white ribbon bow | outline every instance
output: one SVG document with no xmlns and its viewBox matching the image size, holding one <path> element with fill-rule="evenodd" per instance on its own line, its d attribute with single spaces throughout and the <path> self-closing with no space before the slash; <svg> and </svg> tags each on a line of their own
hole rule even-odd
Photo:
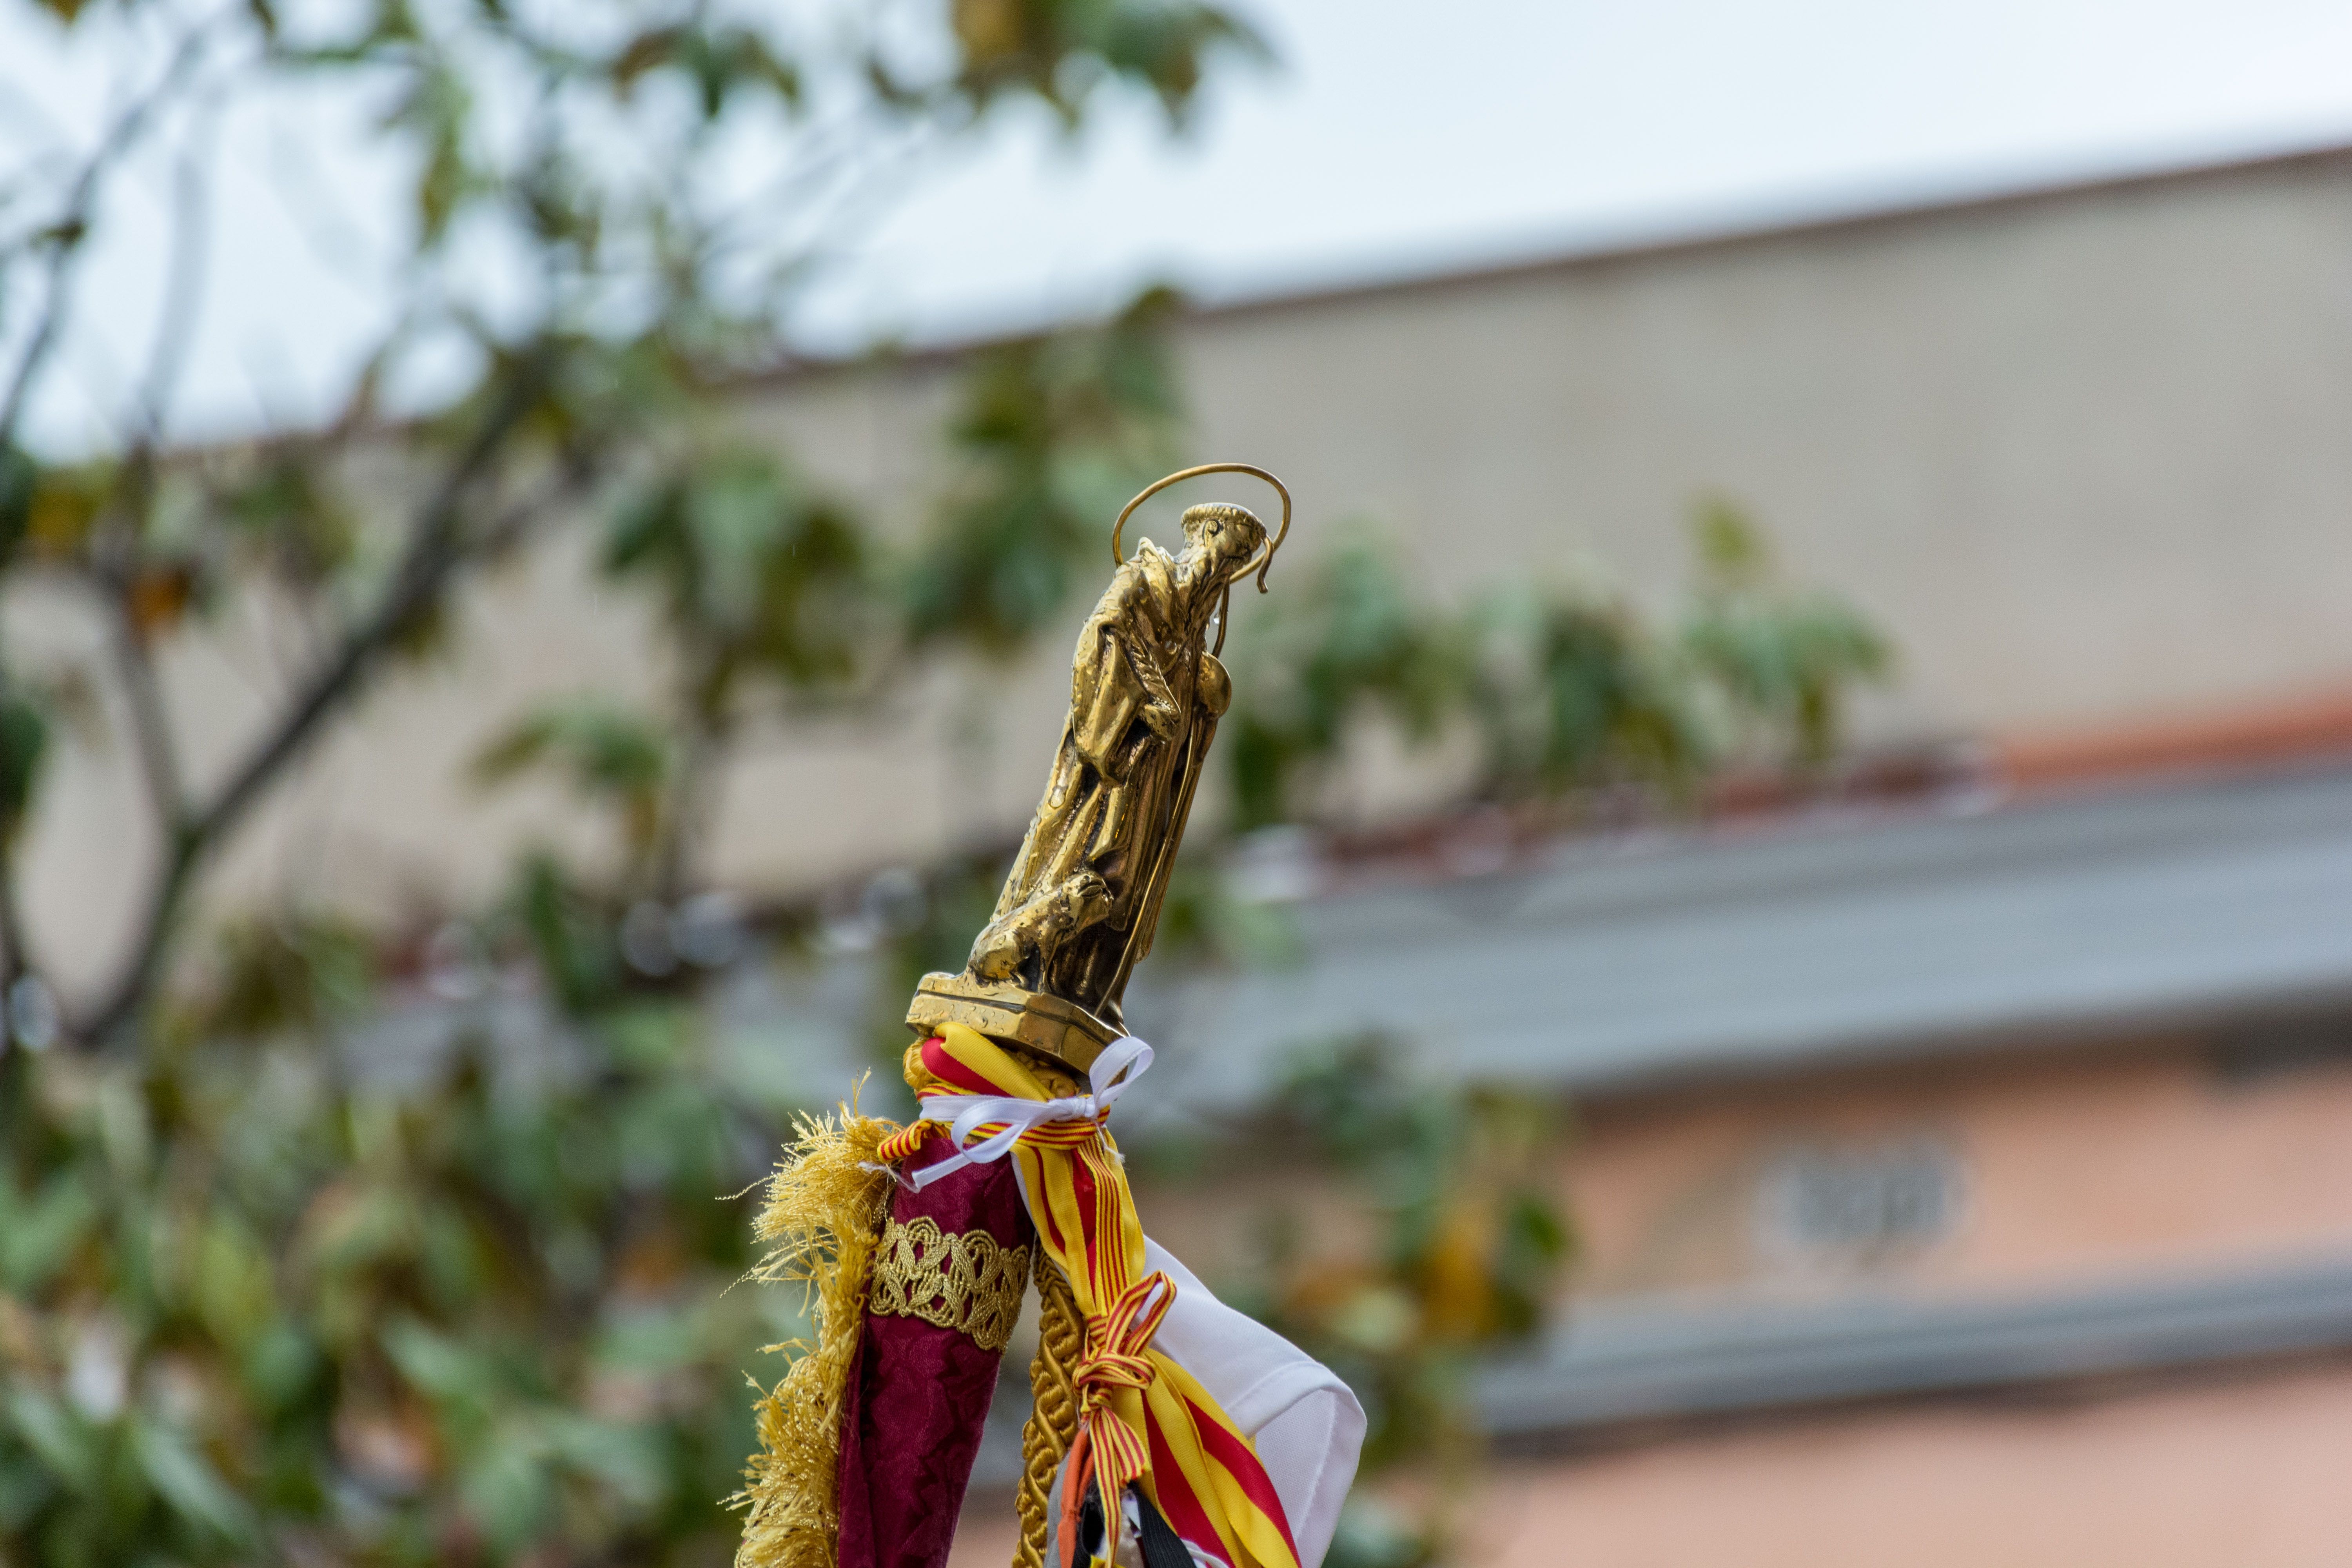
<svg viewBox="0 0 2352 1568">
<path fill-rule="evenodd" d="M 917 1192 L 966 1165 L 995 1162 L 1008 1152 L 1024 1134 L 1041 1125 L 1066 1121 L 1093 1121 L 1106 1114 L 1118 1097 L 1148 1069 L 1153 1058 L 1152 1047 L 1139 1038 L 1126 1035 L 1109 1044 L 1089 1068 L 1090 1093 L 1043 1101 L 1013 1097 L 938 1096 L 923 1100 L 919 1120 L 948 1122 L 958 1152 L 951 1157 L 914 1172 L 910 1179 Z M 1002 1121 L 1004 1128 L 976 1145 L 965 1149 L 964 1141 L 982 1125 Z"/>
</svg>

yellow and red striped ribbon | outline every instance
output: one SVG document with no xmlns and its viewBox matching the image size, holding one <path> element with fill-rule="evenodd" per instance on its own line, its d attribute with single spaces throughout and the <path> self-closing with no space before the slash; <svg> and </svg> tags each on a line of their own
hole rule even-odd
<svg viewBox="0 0 2352 1568">
<path fill-rule="evenodd" d="M 1068 1456 L 1057 1561 L 1073 1562 L 1075 1531 L 1085 1489 L 1078 1479 L 1092 1475 L 1104 1499 L 1121 1498 L 1129 1485 L 1150 1474 L 1151 1461 L 1143 1438 L 1119 1416 L 1111 1396 L 1115 1389 L 1148 1390 L 1157 1372 L 1147 1352 L 1152 1337 L 1173 1299 L 1173 1287 L 1164 1273 L 1154 1272 L 1130 1287 L 1103 1319 L 1088 1321 L 1082 1359 L 1073 1377 L 1077 1397 L 1077 1426 Z"/>
<path fill-rule="evenodd" d="M 1093 1478 L 1112 1517 L 1128 1484 L 1139 1484 L 1179 1535 L 1234 1568 L 1299 1568 L 1282 1504 L 1252 1444 L 1194 1377 L 1150 1343 L 1175 1293 L 1164 1274 L 1143 1275 L 1143 1236 L 1116 1144 L 1100 1115 L 1045 1121 L 1024 1131 L 1010 1149 L 1042 1247 L 1066 1274 L 1087 1328 L 1086 1351 L 1075 1375 L 1081 1414 L 1064 1482 L 1066 1520 Z M 940 1114 L 935 1100 L 983 1096 L 1047 1101 L 1055 1097 L 1015 1058 L 975 1031 L 951 1023 L 919 1047 L 933 1082 L 922 1091 L 929 1116 Z M 939 1127 L 936 1120 L 917 1121 L 883 1147 L 883 1161 L 904 1159 Z M 966 1147 L 1002 1128 L 994 1124 L 968 1131 Z"/>
</svg>

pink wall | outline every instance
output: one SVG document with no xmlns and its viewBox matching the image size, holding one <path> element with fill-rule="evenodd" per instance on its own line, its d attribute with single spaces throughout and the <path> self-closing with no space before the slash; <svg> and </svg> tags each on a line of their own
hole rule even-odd
<svg viewBox="0 0 2352 1568">
<path fill-rule="evenodd" d="M 1591 1295 L 1731 1288 L 1812 1291 L 1845 1284 L 1854 1272 L 1762 1256 L 1756 1243 L 1757 1184 L 1778 1152 L 1797 1145 L 1863 1151 L 1919 1137 L 1949 1149 L 1962 1185 L 1958 1218 L 1938 1239 L 1870 1264 L 1874 1280 L 1927 1292 L 2011 1289 L 2123 1274 L 2201 1270 L 2247 1260 L 2352 1248 L 2352 1069 L 2324 1067 L 2232 1081 L 2186 1044 L 2152 1043 L 2145 1051 L 1882 1072 L 1592 1110 L 1561 1173 L 1586 1247 L 1574 1289 Z"/>
<path fill-rule="evenodd" d="M 1462 1560 L 1491 1568 L 2333 1568 L 2352 1560 L 2352 1363 L 2051 1407 L 1918 1407 L 1731 1431 L 1615 1455 L 1506 1469 L 1495 1477 L 1481 1510 L 1486 1527 Z"/>
</svg>

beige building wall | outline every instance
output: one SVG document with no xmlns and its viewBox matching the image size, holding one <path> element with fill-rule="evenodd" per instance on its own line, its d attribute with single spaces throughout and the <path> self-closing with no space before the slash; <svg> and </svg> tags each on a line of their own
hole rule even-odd
<svg viewBox="0 0 2352 1568">
<path fill-rule="evenodd" d="M 1188 329 L 1186 361 L 1206 452 L 1246 452 L 1281 471 L 1307 501 L 1309 528 L 1354 513 L 1381 518 L 1406 538 L 1434 582 L 1461 590 L 1514 570 L 1563 568 L 1589 551 L 1653 598 L 1679 580 L 1691 500 L 1717 489 L 1749 505 L 1780 542 L 1792 574 L 1849 594 L 1896 633 L 1908 657 L 1895 726 L 1976 731 L 2051 728 L 2240 701 L 2314 683 L 2352 681 L 2352 648 L 2336 589 L 2352 569 L 2352 161 L 2335 156 L 1630 255 L 1213 317 Z"/>
<path fill-rule="evenodd" d="M 1894 632 L 1905 653 L 1900 686 L 1866 715 L 1874 737 L 2032 732 L 2258 701 L 2352 684 L 2342 589 L 2352 566 L 2352 154 L 2333 154 L 1205 312 L 1177 329 L 1200 456 L 1258 460 L 1286 476 L 1301 503 L 1291 575 L 1347 519 L 1370 519 L 1397 536 L 1433 585 L 1464 594 L 1511 573 L 1604 569 L 1643 601 L 1670 605 L 1688 563 L 1684 521 L 1696 497 L 1719 491 L 1749 505 L 1780 542 L 1790 575 L 1848 595 Z M 556 545 L 486 584 L 463 605 L 454 650 L 379 689 L 234 847 L 216 886 L 231 902 L 293 895 L 383 918 L 478 899 L 534 837 L 593 845 L 596 827 L 554 793 L 479 796 L 465 763 L 520 708 L 551 694 L 645 690 L 656 680 L 641 610 L 593 584 L 577 545 Z M 946 717 L 977 689 L 974 672 L 941 671 L 867 721 L 761 732 L 729 778 L 708 869 L 719 882 L 766 891 L 797 889 L 1018 830 L 1041 780 L 1066 682 L 1058 636 L 991 705 L 992 732 L 960 735 Z M 104 712 L 50 781 L 25 854 L 31 919 L 43 955 L 68 984 L 85 984 L 108 963 L 154 846 L 125 828 L 137 787 L 115 712 Z M 807 376 L 746 395 L 744 420 L 908 531 L 945 474 L 939 436 L 951 367 L 937 357 Z M 255 618 L 170 668 L 200 773 L 220 767 L 304 656 L 299 629 Z M 31 616 L 39 635 L 67 646 L 95 636 L 66 597 Z M 1388 769 L 1371 808 L 1425 801 L 1409 770 Z"/>
</svg>

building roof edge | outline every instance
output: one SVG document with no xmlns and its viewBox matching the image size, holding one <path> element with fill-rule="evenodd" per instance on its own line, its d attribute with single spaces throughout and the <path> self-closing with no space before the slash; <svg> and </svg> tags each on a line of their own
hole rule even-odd
<svg viewBox="0 0 2352 1568">
<path fill-rule="evenodd" d="M 2352 173 L 2352 141 L 2335 137 L 2316 144 L 2014 184 L 2000 188 L 1862 202 L 1819 201 L 1811 212 L 1658 226 L 1648 235 L 1587 241 L 1527 244 L 1520 255 L 1455 263 L 1423 263 L 1321 282 L 1247 289 L 1190 302 L 1182 317 L 1189 323 L 1208 323 L 1509 282 L 1551 274 L 1716 252 L 1744 247 L 1831 237 L 1944 219 L 2024 210 L 2096 196 L 2201 184 L 2252 174 L 2340 165 Z M 747 378 L 746 386 L 777 388 L 805 380 L 876 367 L 916 368 L 945 363 L 1053 329 L 1060 322 L 1042 320 L 1025 326 L 946 336 L 937 341 L 831 357 L 811 357 Z"/>
</svg>

